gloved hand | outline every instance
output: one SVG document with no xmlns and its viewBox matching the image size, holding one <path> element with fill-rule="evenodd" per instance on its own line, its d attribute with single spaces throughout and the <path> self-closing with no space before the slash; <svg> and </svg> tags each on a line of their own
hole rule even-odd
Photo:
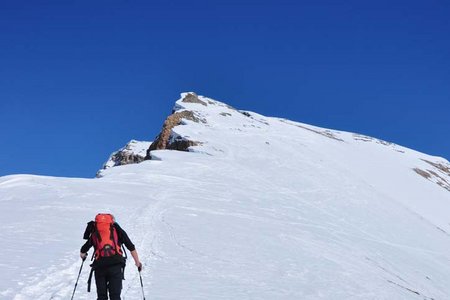
<svg viewBox="0 0 450 300">
<path fill-rule="evenodd" d="M 80 252 L 80 257 L 83 261 L 87 258 L 88 254 L 86 253 L 84 253 Z"/>
<path fill-rule="evenodd" d="M 143 268 L 142 263 L 141 262 L 137 262 L 136 265 L 138 269 L 139 272 L 141 272 Z"/>
</svg>

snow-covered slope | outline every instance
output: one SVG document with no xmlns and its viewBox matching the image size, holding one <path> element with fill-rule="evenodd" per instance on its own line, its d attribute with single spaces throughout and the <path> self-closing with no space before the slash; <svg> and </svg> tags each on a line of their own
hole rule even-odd
<svg viewBox="0 0 450 300">
<path fill-rule="evenodd" d="M 4 241 L 0 293 L 1 299 L 66 299 L 70 297 L 80 264 L 78 253 L 85 224 L 99 212 L 112 212 L 134 241 L 144 263 L 143 278 L 147 299 L 422 299 L 450 299 L 450 223 L 449 164 L 446 160 L 365 136 L 320 128 L 283 119 L 266 117 L 252 112 L 239 111 L 215 100 L 189 93 L 176 102 L 174 114 L 186 111 L 180 125 L 173 127 L 155 149 L 167 149 L 179 140 L 190 151 L 153 150 L 148 161 L 103 170 L 101 179 L 73 179 L 23 175 L 0 177 L 0 207 L 1 225 L 0 238 Z M 139 280 L 135 268 L 127 267 L 122 299 L 142 299 Z M 85 266 L 75 299 L 95 299 L 95 292 L 87 295 L 85 282 L 89 271 Z"/>
</svg>

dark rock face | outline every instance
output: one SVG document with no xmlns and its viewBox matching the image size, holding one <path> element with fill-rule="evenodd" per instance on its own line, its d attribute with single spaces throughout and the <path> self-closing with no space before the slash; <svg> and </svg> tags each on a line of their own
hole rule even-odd
<svg viewBox="0 0 450 300">
<path fill-rule="evenodd" d="M 195 122 L 203 122 L 203 123 L 207 122 L 195 116 L 193 112 L 185 110 L 185 111 L 176 112 L 169 116 L 165 121 L 162 128 L 161 132 L 150 146 L 148 150 L 145 159 L 151 159 L 150 151 L 157 150 L 170 149 L 168 150 L 188 151 L 188 147 L 199 145 L 200 143 L 195 141 L 191 141 L 180 137 L 173 138 L 172 129 L 176 126 L 182 124 L 183 119 L 189 120 Z"/>
<path fill-rule="evenodd" d="M 102 177 L 103 170 L 110 168 L 124 165 L 133 164 L 139 163 L 145 160 L 146 149 L 150 146 L 151 142 L 147 141 L 141 141 L 131 140 L 127 145 L 116 152 L 112 153 L 108 160 L 104 164 L 101 170 L 97 171 L 97 177 Z"/>
<path fill-rule="evenodd" d="M 188 148 L 192 146 L 196 146 L 200 144 L 201 143 L 185 139 L 176 139 L 176 140 L 168 144 L 167 148 L 165 148 L 171 150 L 184 151 L 188 151 Z"/>
<path fill-rule="evenodd" d="M 189 103 L 197 103 L 202 105 L 207 106 L 207 102 L 206 104 L 205 102 L 200 100 L 196 94 L 191 92 L 192 93 L 188 93 L 183 99 L 182 102 Z"/>
<path fill-rule="evenodd" d="M 111 160 L 115 163 L 115 166 L 137 163 L 142 162 L 145 158 L 141 156 L 136 154 L 119 151 L 111 156 Z"/>
</svg>

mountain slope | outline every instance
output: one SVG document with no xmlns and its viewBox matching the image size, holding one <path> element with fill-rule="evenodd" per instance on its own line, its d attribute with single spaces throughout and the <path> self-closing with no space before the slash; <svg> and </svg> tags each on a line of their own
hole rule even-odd
<svg viewBox="0 0 450 300">
<path fill-rule="evenodd" d="M 168 123 L 150 148 L 151 161 L 105 169 L 99 179 L 75 179 L 21 175 L 0 177 L 0 214 L 3 221 L 0 236 L 5 242 L 3 268 L 0 283 L 0 295 L 6 299 L 67 299 L 73 288 L 80 262 L 77 257 L 85 224 L 99 211 L 112 211 L 135 243 L 144 263 L 144 285 L 149 299 L 450 299 L 449 233 L 450 195 L 445 183 L 450 181 L 448 161 L 365 136 L 325 129 L 277 118 L 268 118 L 252 112 L 239 111 L 220 102 L 187 92 L 175 105 L 174 112 L 184 116 Z M 123 299 L 140 299 L 140 287 L 135 268 L 127 267 Z M 85 293 L 85 280 L 81 280 L 76 299 L 95 299 L 95 293 Z M 81 276 L 87 280 L 88 267 Z M 185 151 L 157 150 L 171 148 Z"/>
</svg>

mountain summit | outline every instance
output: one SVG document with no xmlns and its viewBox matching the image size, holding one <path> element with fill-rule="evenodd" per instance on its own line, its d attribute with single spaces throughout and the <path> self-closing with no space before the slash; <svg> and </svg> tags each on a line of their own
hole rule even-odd
<svg viewBox="0 0 450 300">
<path fill-rule="evenodd" d="M 0 295 L 6 299 L 65 299 L 70 295 L 79 265 L 77 257 L 84 225 L 98 212 L 112 212 L 134 241 L 144 264 L 143 276 L 148 298 L 161 299 L 411 299 L 450 299 L 450 257 L 450 164 L 446 160 L 364 135 L 321 128 L 280 118 L 267 117 L 253 112 L 238 110 L 224 103 L 191 92 L 182 94 L 153 142 L 133 141 L 112 155 L 96 179 L 61 178 L 26 175 L 0 177 L 0 214 L 4 228 L 0 235 L 6 246 L 3 252 L 10 259 L 2 264 L 4 271 L 0 281 Z M 140 299 L 139 281 L 133 268 L 127 268 L 123 294 L 125 299 Z M 78 299 L 93 299 L 93 295 L 79 292 Z M 80 291 L 86 288 L 81 281 Z M 88 277 L 86 269 L 81 276 Z"/>
<path fill-rule="evenodd" d="M 152 159 L 151 152 L 155 150 L 173 150 L 195 152 L 200 152 L 216 156 L 224 153 L 227 148 L 223 143 L 229 140 L 231 145 L 234 139 L 238 139 L 238 135 L 243 136 L 247 134 L 249 139 L 257 139 L 269 146 L 267 139 L 291 131 L 295 132 L 292 126 L 347 144 L 355 144 L 355 142 L 373 143 L 384 146 L 396 152 L 409 154 L 402 157 L 407 158 L 413 156 L 420 160 L 410 167 L 416 173 L 424 178 L 437 184 L 450 192 L 450 165 L 448 161 L 442 158 L 425 155 L 389 142 L 359 134 L 352 134 L 339 131 L 320 128 L 279 118 L 269 118 L 252 112 L 235 109 L 229 105 L 203 96 L 199 96 L 193 92 L 181 93 L 181 98 L 176 102 L 172 113 L 165 121 L 161 131 L 153 142 L 140 142 L 133 140 L 122 149 L 113 154 L 103 168 L 141 162 L 147 159 Z M 147 155 L 142 155 L 145 147 Z M 267 138 L 263 134 L 267 132 Z M 285 124 L 285 128 L 280 128 Z"/>
</svg>

